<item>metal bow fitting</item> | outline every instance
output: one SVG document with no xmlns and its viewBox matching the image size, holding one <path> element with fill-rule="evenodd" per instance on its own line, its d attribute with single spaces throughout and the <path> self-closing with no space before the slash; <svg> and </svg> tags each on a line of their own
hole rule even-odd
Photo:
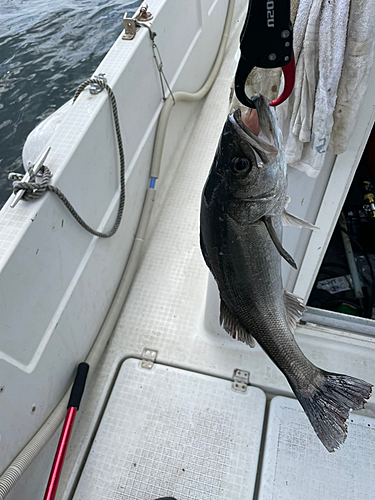
<svg viewBox="0 0 375 500">
<path fill-rule="evenodd" d="M 28 182 L 35 177 L 42 168 L 43 164 L 47 157 L 52 147 L 47 147 L 43 152 L 38 158 L 32 168 L 26 173 L 22 179 L 22 182 Z M 25 189 L 21 189 L 15 195 L 10 207 L 14 208 L 24 195 L 26 191 Z"/>
<path fill-rule="evenodd" d="M 295 66 L 293 50 L 293 34 L 290 19 L 290 0 L 271 1 L 267 0 L 249 0 L 249 7 L 245 23 L 240 38 L 240 46 L 241 56 L 237 68 L 235 78 L 235 92 L 238 99 L 245 106 L 255 108 L 253 101 L 247 96 L 245 90 L 246 81 L 254 66 L 267 69 L 281 67 L 284 74 L 285 83 L 283 93 L 269 104 L 273 106 L 277 106 L 286 100 L 293 90 L 295 78 Z"/>
</svg>

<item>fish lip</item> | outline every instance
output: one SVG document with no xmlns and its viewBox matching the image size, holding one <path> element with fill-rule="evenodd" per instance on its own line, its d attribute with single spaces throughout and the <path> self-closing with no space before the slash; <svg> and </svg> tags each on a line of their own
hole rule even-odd
<svg viewBox="0 0 375 500">
<path fill-rule="evenodd" d="M 236 125 L 250 137 L 254 139 L 255 138 L 256 139 L 257 137 L 243 122 L 241 118 L 241 108 L 239 107 L 235 109 L 234 109 L 232 114 L 229 116 L 233 117 L 232 124 Z"/>
</svg>

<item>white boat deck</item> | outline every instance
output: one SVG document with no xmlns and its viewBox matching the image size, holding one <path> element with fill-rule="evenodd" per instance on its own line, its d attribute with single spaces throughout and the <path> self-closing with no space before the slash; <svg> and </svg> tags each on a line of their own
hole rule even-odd
<svg viewBox="0 0 375 500">
<path fill-rule="evenodd" d="M 254 491 L 266 401 L 264 391 L 250 386 L 245 394 L 233 391 L 229 381 L 158 364 L 151 369 L 142 369 L 140 360 L 128 359 L 122 365 L 78 487 L 73 499 L 84 500 L 158 498 L 172 496 L 181 500 L 204 499 L 217 500 L 223 498 L 241 500 Z M 247 427 L 242 426 L 244 421 L 248 423 Z"/>
<path fill-rule="evenodd" d="M 106 410 L 74 500 L 87 498 L 152 500 L 159 488 L 162 495 L 175 493 L 177 499 L 225 498 L 229 500 L 253 497 L 252 490 L 256 481 L 259 443 L 236 467 L 236 477 L 244 477 L 249 470 L 253 470 L 246 496 L 237 496 L 224 489 L 215 496 L 210 496 L 203 487 L 199 488 L 197 476 L 190 476 L 191 487 L 195 487 L 194 494 L 189 495 L 183 490 L 163 489 L 160 484 L 160 477 L 166 477 L 164 469 L 151 491 L 135 481 L 144 481 L 144 476 L 133 473 L 131 494 L 123 492 L 129 482 L 120 483 L 122 461 L 115 458 L 109 464 L 95 459 L 95 454 L 106 444 L 113 444 L 110 454 L 131 454 L 138 445 L 128 438 L 137 428 L 131 411 L 136 404 L 146 407 L 153 404 L 152 393 L 166 394 L 167 388 L 148 388 L 150 399 L 138 400 L 136 388 L 140 382 L 121 367 L 133 365 L 140 377 L 150 376 L 150 371 L 140 372 L 139 361 L 123 361 L 129 358 L 141 359 L 144 347 L 157 351 L 156 372 L 165 371 L 161 364 L 182 376 L 173 383 L 186 384 L 184 373 L 195 372 L 192 377 L 208 380 L 208 384 L 219 385 L 224 380 L 229 387 L 235 368 L 250 371 L 250 383 L 266 392 L 268 401 L 277 394 L 287 398 L 272 401 L 270 413 L 272 417 L 268 426 L 265 453 L 260 453 L 260 464 L 255 494 L 259 499 L 346 498 L 353 500 L 366 498 L 362 483 L 353 481 L 349 496 L 328 495 L 303 496 L 298 485 L 303 483 L 306 493 L 316 478 L 314 471 L 323 455 L 330 457 L 309 427 L 307 419 L 299 410 L 287 383 L 280 371 L 272 364 L 258 346 L 252 349 L 232 339 L 224 332 L 205 323 L 205 314 L 208 272 L 199 248 L 199 220 L 200 196 L 226 116 L 234 55 L 237 47 L 238 31 L 231 37 L 226 58 L 216 83 L 205 101 L 196 122 L 188 125 L 189 141 L 176 155 L 175 161 L 167 167 L 175 172 L 169 188 L 157 185 L 157 205 L 152 218 L 139 269 L 113 336 L 104 355 L 102 363 L 86 391 L 76 423 L 63 472 L 58 497 L 67 500 L 73 494 L 103 414 L 103 408 L 110 396 L 111 405 Z M 375 339 L 312 325 L 297 327 L 296 338 L 302 349 L 311 360 L 326 370 L 350 374 L 375 383 Z M 360 455 L 365 457 L 374 477 L 375 447 L 370 445 L 374 439 L 374 404 L 369 404 L 363 414 L 369 417 L 349 422 L 349 437 L 340 454 L 342 461 L 351 460 L 351 474 L 355 474 L 355 462 L 362 469 L 364 460 L 352 451 L 358 447 Z M 279 434 L 286 429 L 276 421 L 280 416 L 275 406 L 281 402 L 295 411 L 297 422 L 307 429 L 311 438 L 298 442 L 298 452 L 293 453 L 293 443 L 285 441 L 290 462 L 282 466 L 292 467 L 284 476 L 275 446 Z M 260 441 L 263 398 L 261 391 L 253 411 L 244 404 L 241 410 L 243 416 L 241 436 L 252 432 L 251 439 Z M 114 410 L 119 412 L 116 417 L 123 432 L 123 441 L 107 439 L 103 433 Z M 95 495 L 84 493 L 86 487 L 104 476 L 118 482 L 117 494 L 108 486 Z M 357 425 L 370 426 L 372 436 L 366 446 L 363 438 L 356 442 Z M 189 390 L 183 386 L 167 389 L 179 392 L 183 407 L 191 403 Z M 232 400 L 238 401 L 240 406 L 243 396 L 228 391 L 230 401 L 218 399 L 218 406 L 223 400 L 228 406 L 228 412 L 233 411 Z M 180 452 L 181 444 L 171 431 L 165 438 L 170 448 Z M 347 481 L 348 469 L 339 467 L 335 471 L 337 484 Z M 152 442 L 152 432 L 148 446 L 163 459 L 164 449 Z M 369 470 L 365 480 L 368 491 L 372 491 Z M 167 428 L 173 421 L 170 415 L 162 417 Z M 133 396 L 128 398 L 129 383 L 134 387 Z M 274 475 L 273 490 L 269 485 L 269 474 Z M 215 307 L 215 296 L 210 296 L 210 307 Z M 116 427 L 110 430 L 115 437 L 118 433 Z M 298 466 L 298 472 L 290 472 L 293 466 Z M 44 477 L 46 483 L 49 471 L 43 471 Z M 280 489 L 276 480 L 285 482 Z M 236 463 L 228 463 L 229 471 Z M 210 395 L 207 404 L 214 404 Z M 183 464 L 186 457 L 178 456 Z M 191 454 L 190 461 L 199 455 Z"/>
<path fill-rule="evenodd" d="M 349 435 L 343 446 L 333 454 L 327 453 L 315 436 L 298 402 L 284 397 L 275 397 L 270 403 L 266 439 L 264 448 L 258 500 L 286 500 L 303 498 L 305 500 L 351 500 L 358 499 L 371 500 L 374 496 L 373 489 L 375 485 L 374 471 L 375 419 L 361 415 L 351 414 L 349 425 Z"/>
</svg>

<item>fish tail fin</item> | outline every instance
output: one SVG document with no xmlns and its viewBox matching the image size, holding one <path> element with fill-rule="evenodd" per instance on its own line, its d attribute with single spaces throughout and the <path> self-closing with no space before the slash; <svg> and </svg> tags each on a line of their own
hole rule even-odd
<svg viewBox="0 0 375 500">
<path fill-rule="evenodd" d="M 372 385 L 360 379 L 344 375 L 327 372 L 320 370 L 323 380 L 316 389 L 311 397 L 304 396 L 297 390 L 293 390 L 310 421 L 318 437 L 329 452 L 333 452 L 345 441 L 347 434 L 347 430 L 346 421 L 349 415 L 349 411 L 363 409 L 366 401 L 371 395 L 372 389 Z"/>
</svg>

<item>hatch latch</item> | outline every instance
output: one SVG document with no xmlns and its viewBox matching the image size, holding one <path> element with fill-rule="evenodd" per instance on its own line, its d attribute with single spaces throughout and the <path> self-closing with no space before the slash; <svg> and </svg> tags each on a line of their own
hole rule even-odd
<svg viewBox="0 0 375 500">
<path fill-rule="evenodd" d="M 142 353 L 141 367 L 147 369 L 151 369 L 153 366 L 156 359 L 157 353 L 157 351 L 152 349 L 146 348 L 145 347 Z"/>
<path fill-rule="evenodd" d="M 248 389 L 248 385 L 250 384 L 250 373 L 246 371 L 238 369 L 235 369 L 234 372 L 233 376 L 232 389 L 236 392 L 242 393 L 246 393 Z"/>
</svg>

